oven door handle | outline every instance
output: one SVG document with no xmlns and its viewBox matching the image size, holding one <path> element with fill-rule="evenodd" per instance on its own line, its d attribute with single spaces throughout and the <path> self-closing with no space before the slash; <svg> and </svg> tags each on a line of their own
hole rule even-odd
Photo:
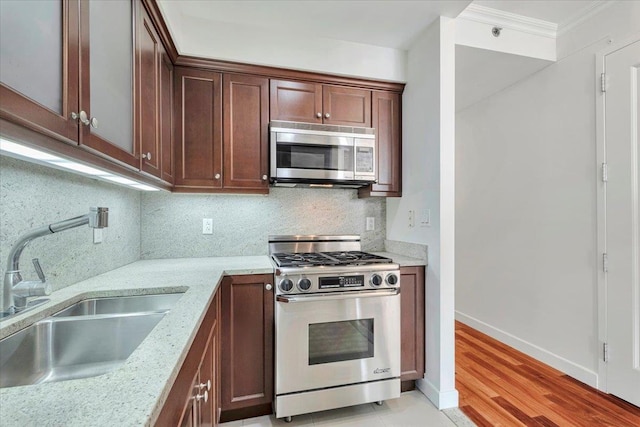
<svg viewBox="0 0 640 427">
<path fill-rule="evenodd" d="M 381 297 L 388 297 L 398 295 L 400 294 L 400 288 L 395 289 L 390 289 L 374 291 L 354 291 L 336 292 L 320 293 L 304 295 L 279 295 L 275 298 L 277 302 L 287 303 L 308 302 L 314 302 L 336 300 L 340 300 L 360 298 Z"/>
</svg>

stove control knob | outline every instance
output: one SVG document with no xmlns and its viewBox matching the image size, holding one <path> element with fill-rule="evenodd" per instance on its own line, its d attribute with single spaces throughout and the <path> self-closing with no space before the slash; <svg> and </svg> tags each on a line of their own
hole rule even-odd
<svg viewBox="0 0 640 427">
<path fill-rule="evenodd" d="M 310 280 L 306 278 L 303 278 L 298 281 L 298 288 L 302 291 L 307 291 L 309 290 L 311 286 L 311 282 Z"/>
<path fill-rule="evenodd" d="M 381 276 L 377 274 L 373 274 L 370 279 L 371 286 L 378 287 L 382 284 L 382 280 L 383 281 Z"/>
<path fill-rule="evenodd" d="M 394 286 L 398 283 L 398 279 L 397 275 L 392 273 L 386 276 L 386 281 L 389 286 Z"/>
<path fill-rule="evenodd" d="M 291 291 L 293 287 L 293 283 L 292 280 L 286 278 L 281 281 L 280 280 L 279 286 L 280 290 L 284 292 L 289 292 Z"/>
</svg>

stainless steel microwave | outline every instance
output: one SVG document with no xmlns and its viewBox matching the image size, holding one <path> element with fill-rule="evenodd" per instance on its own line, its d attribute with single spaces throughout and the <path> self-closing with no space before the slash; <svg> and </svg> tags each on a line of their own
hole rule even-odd
<svg viewBox="0 0 640 427">
<path fill-rule="evenodd" d="M 292 122 L 275 121 L 270 123 L 270 180 L 274 185 L 289 186 L 331 186 L 357 188 L 375 182 L 376 170 L 376 148 L 375 129 L 369 128 L 311 124 Z"/>
</svg>

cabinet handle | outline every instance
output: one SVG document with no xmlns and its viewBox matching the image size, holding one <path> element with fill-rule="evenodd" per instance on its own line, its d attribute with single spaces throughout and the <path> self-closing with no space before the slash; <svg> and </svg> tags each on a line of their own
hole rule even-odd
<svg viewBox="0 0 640 427">
<path fill-rule="evenodd" d="M 89 125 L 94 128 L 98 128 L 98 119 L 96 117 L 92 117 L 89 122 Z"/>
<path fill-rule="evenodd" d="M 266 181 L 268 177 L 265 173 L 265 175 L 262 175 L 262 180 L 265 181 Z"/>
<path fill-rule="evenodd" d="M 211 389 L 211 380 L 207 380 L 207 382 L 205 383 L 200 383 L 197 387 L 200 391 L 206 388 L 207 391 L 210 391 Z"/>
<path fill-rule="evenodd" d="M 325 118 L 329 119 L 330 117 L 330 113 L 325 113 Z"/>
<path fill-rule="evenodd" d="M 218 173 L 216 173 L 214 177 L 216 180 L 220 179 L 221 175 Z"/>
<path fill-rule="evenodd" d="M 143 152 L 142 157 L 144 159 L 148 159 L 146 160 L 151 161 L 151 157 L 152 157 L 150 152 L 147 152 L 145 155 Z"/>
<path fill-rule="evenodd" d="M 199 400 L 204 400 L 205 404 L 208 400 L 208 391 L 205 391 L 204 394 L 198 394 L 194 397 L 197 402 L 201 401 Z"/>
<path fill-rule="evenodd" d="M 317 112 L 316 115 L 317 118 L 322 118 L 322 114 L 321 112 Z"/>
<path fill-rule="evenodd" d="M 267 291 L 273 290 L 272 289 L 272 285 L 270 284 L 266 284 L 266 286 L 265 287 Z"/>
</svg>

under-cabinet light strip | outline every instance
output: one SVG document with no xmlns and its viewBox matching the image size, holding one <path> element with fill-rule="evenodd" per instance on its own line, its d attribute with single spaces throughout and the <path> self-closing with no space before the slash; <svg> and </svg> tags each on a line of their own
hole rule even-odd
<svg viewBox="0 0 640 427">
<path fill-rule="evenodd" d="M 160 190 L 152 186 L 123 177 L 74 161 L 46 153 L 42 151 L 16 143 L 0 137 L 0 153 L 25 160 L 64 169 L 80 174 L 120 184 L 143 191 L 158 191 Z"/>
</svg>

